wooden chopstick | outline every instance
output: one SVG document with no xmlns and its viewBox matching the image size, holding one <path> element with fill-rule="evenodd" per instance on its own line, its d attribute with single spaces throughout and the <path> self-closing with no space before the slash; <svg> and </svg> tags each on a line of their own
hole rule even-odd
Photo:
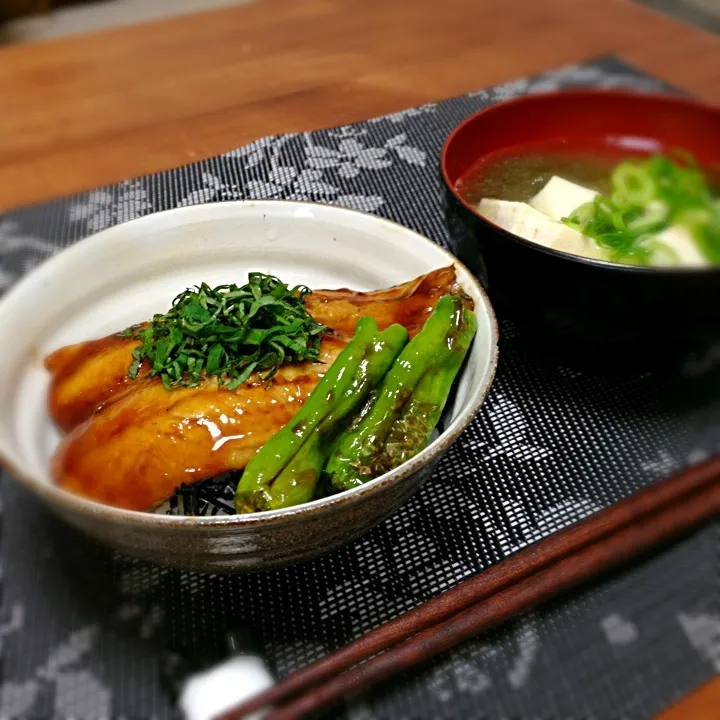
<svg viewBox="0 0 720 720">
<path fill-rule="evenodd" d="M 546 600 L 572 588 L 595 575 L 613 568 L 669 539 L 687 531 L 691 527 L 719 512 L 720 486 L 712 490 L 694 494 L 682 500 L 673 508 L 667 508 L 639 523 L 630 525 L 528 577 L 429 629 L 357 667 L 330 679 L 289 704 L 269 714 L 265 720 L 295 720 L 350 694 L 416 665 L 518 614 L 529 610 Z"/>
<path fill-rule="evenodd" d="M 274 687 L 223 715 L 221 720 L 238 720 L 258 708 L 272 706 L 304 690 L 307 694 L 268 716 L 276 720 L 300 717 L 340 697 L 424 660 L 501 621 L 628 559 L 681 532 L 686 525 L 694 525 L 718 513 L 720 502 L 720 457 L 715 457 L 638 493 L 591 517 L 524 550 L 387 624 L 369 633 L 329 656 L 290 675 Z M 361 666 L 345 672 L 360 661 L 384 651 Z"/>
</svg>

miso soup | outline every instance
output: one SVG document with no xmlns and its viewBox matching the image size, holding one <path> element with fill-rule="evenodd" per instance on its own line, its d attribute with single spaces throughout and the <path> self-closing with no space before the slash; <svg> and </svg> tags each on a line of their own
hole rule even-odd
<svg viewBox="0 0 720 720">
<path fill-rule="evenodd" d="M 654 266 L 698 266 L 720 265 L 720 198 L 716 172 L 701 169 L 692 157 L 680 151 L 650 156 L 633 155 L 606 147 L 581 150 L 560 146 L 555 147 L 511 149 L 490 155 L 458 182 L 457 191 L 486 219 L 512 234 L 559 252 L 615 263 Z"/>
</svg>

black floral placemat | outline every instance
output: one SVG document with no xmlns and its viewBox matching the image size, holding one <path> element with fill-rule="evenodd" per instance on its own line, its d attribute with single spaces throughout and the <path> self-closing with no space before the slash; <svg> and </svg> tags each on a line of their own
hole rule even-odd
<svg viewBox="0 0 720 720">
<path fill-rule="evenodd" d="M 109 552 L 59 523 L 11 480 L 2 482 L 2 573 L 0 718 L 169 718 L 177 713 L 162 680 L 170 651 L 197 663 L 222 654 L 225 632 L 249 624 L 256 629 L 269 664 L 279 676 L 311 661 L 518 550 L 720 448 L 720 352 L 689 360 L 681 377 L 592 375 L 530 359 L 511 324 L 503 322 L 498 378 L 484 408 L 423 490 L 388 521 L 342 550 L 291 569 L 252 576 L 203 576 L 150 566 Z M 648 718 L 720 670 L 720 609 L 718 602 L 717 526 L 709 527 L 630 570 L 560 600 L 366 695 L 349 699 L 346 715 L 353 720 L 464 718 Z M 657 90 L 669 88 L 610 57 L 345 127 L 267 138 L 208 161 L 5 214 L 0 220 L 0 285 L 5 288 L 55 251 L 95 231 L 151 212 L 189 204 L 243 198 L 290 198 L 338 204 L 377 213 L 414 228 L 446 246 L 447 237 L 438 169 L 440 147 L 450 130 L 476 109 L 519 94 L 579 85 Z"/>
</svg>

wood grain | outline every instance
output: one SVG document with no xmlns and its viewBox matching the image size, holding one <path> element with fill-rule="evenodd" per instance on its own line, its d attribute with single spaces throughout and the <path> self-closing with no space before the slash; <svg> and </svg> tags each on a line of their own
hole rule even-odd
<svg viewBox="0 0 720 720">
<path fill-rule="evenodd" d="M 678 702 L 655 719 L 657 720 L 717 720 L 720 716 L 720 675 L 703 685 L 694 692 Z"/>
<path fill-rule="evenodd" d="M 341 124 L 470 91 L 503 80 L 608 53 L 618 53 L 636 65 L 708 99 L 720 100 L 720 39 L 623 0 L 564 0 L 483 2 L 415 0 L 411 10 L 404 0 L 364 0 L 361 11 L 346 0 L 263 0 L 255 4 L 84 36 L 0 49 L 0 209 L 30 203 L 198 160 L 233 148 L 267 134 Z"/>
<path fill-rule="evenodd" d="M 0 49 L 0 209 L 21 205 L 180 165 L 232 149 L 264 135 L 342 124 L 458 94 L 523 75 L 609 53 L 616 53 L 635 65 L 712 102 L 720 103 L 720 39 L 624 0 L 504 0 L 500 2 L 366 0 L 361 4 L 340 0 L 262 0 L 256 4 L 50 42 Z M 720 678 L 708 684 L 666 712 L 662 720 L 718 718 Z"/>
</svg>

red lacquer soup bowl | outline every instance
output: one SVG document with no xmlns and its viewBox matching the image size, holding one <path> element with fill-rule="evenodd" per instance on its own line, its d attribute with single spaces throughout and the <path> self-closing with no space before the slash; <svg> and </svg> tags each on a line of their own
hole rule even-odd
<svg viewBox="0 0 720 720">
<path fill-rule="evenodd" d="M 442 172 L 448 196 L 447 215 L 454 252 L 481 278 L 497 308 L 545 335 L 550 331 L 562 348 L 607 358 L 607 351 L 622 350 L 626 356 L 667 357 L 699 348 L 720 337 L 720 267 L 694 268 L 657 268 L 622 265 L 563 253 L 515 236 L 479 215 L 463 193 L 497 157 L 542 151 L 612 153 L 618 156 L 659 153 L 680 149 L 691 152 L 704 168 L 720 168 L 720 109 L 675 96 L 635 94 L 625 92 L 581 90 L 527 96 L 495 105 L 468 118 L 448 138 L 442 152 Z"/>
</svg>

